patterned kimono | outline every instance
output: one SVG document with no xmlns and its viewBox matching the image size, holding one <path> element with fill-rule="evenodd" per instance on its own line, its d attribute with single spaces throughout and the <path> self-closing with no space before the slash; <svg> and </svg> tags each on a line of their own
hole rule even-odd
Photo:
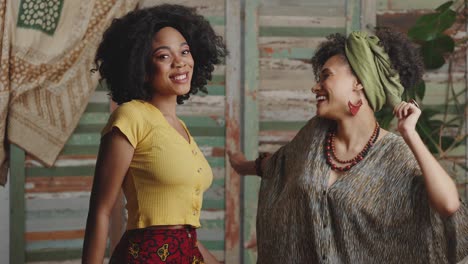
<svg viewBox="0 0 468 264">
<path fill-rule="evenodd" d="M 422 175 L 414 156 L 402 138 L 392 133 L 388 133 L 371 148 L 365 159 L 339 177 L 336 182 L 327 188 L 330 171 L 324 157 L 324 142 L 327 131 L 332 122 L 318 118 L 313 118 L 290 143 L 278 150 L 269 160 L 261 183 L 257 222 L 258 264 L 291 263 L 330 263 L 334 264 L 347 263 L 412 263 L 436 264 L 447 263 L 456 263 L 468 255 L 468 210 L 465 204 L 453 215 L 448 218 L 441 217 L 435 210 L 430 207 Z"/>
</svg>

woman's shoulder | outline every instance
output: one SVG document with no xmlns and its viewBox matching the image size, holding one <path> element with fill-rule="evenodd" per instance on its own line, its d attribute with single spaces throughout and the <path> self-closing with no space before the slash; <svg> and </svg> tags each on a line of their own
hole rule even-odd
<svg viewBox="0 0 468 264">
<path fill-rule="evenodd" d="M 409 153 L 410 150 L 409 147 L 401 136 L 401 135 L 395 133 L 390 131 L 385 131 L 385 133 L 381 140 L 383 141 L 382 144 L 383 145 L 394 153 L 398 155 L 405 153 Z"/>
<path fill-rule="evenodd" d="M 145 119 L 144 116 L 145 116 L 147 112 L 147 108 L 144 103 L 139 100 L 131 100 L 120 105 L 113 111 L 111 115 L 114 117 L 124 117 L 129 119 L 134 122 L 141 122 Z"/>
<path fill-rule="evenodd" d="M 146 113 L 143 104 L 135 100 L 123 103 L 113 110 L 109 117 L 108 121 L 108 125 L 112 125 L 117 123 L 122 125 L 139 127 L 146 123 L 145 113 Z"/>
<path fill-rule="evenodd" d="M 124 112 L 128 112 L 132 113 L 137 112 L 141 112 L 141 110 L 145 108 L 144 104 L 142 101 L 138 100 L 132 100 L 127 102 L 126 102 L 119 105 L 116 109 L 117 111 Z"/>
<path fill-rule="evenodd" d="M 379 140 L 382 141 L 375 144 L 374 148 L 377 148 L 378 155 L 375 155 L 375 158 L 382 160 L 378 162 L 380 168 L 383 170 L 387 169 L 393 171 L 394 173 L 401 172 L 401 174 L 405 174 L 409 172 L 414 172 L 417 167 L 417 163 L 414 156 L 411 151 L 409 147 L 404 140 L 400 135 L 392 132 L 386 131 L 385 135 Z"/>
</svg>

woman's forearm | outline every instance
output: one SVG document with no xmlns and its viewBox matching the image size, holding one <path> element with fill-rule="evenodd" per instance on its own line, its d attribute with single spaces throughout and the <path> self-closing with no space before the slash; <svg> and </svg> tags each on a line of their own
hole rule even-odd
<svg viewBox="0 0 468 264">
<path fill-rule="evenodd" d="M 429 151 L 416 131 L 411 132 L 402 136 L 412 151 L 419 165 L 424 178 L 427 192 L 432 206 L 442 215 L 449 216 L 456 212 L 460 206 L 459 195 L 455 183 L 434 157 Z"/>
<path fill-rule="evenodd" d="M 242 169 L 244 173 L 241 174 L 245 175 L 256 175 L 255 161 L 245 161 L 242 165 Z"/>
<path fill-rule="evenodd" d="M 134 152 L 134 148 L 127 139 L 118 129 L 114 129 L 102 138 L 98 155 L 91 193 L 89 210 L 86 227 L 82 258 L 82 262 L 91 264 L 102 263 L 105 253 L 111 211 L 120 192 L 122 184 L 131 162 Z"/>
<path fill-rule="evenodd" d="M 263 176 L 257 175 L 257 171 L 255 161 L 246 161 L 244 165 L 243 165 L 245 169 L 244 169 L 246 173 L 244 174 L 247 175 L 256 175 L 261 177 Z M 259 165 L 261 166 L 261 170 L 260 170 L 262 174 L 265 172 L 267 160 L 268 160 L 270 156 L 267 156 L 262 159 L 260 164 Z"/>
<path fill-rule="evenodd" d="M 243 153 L 239 152 L 235 153 L 228 151 L 229 162 L 231 166 L 238 174 L 243 175 L 257 175 L 256 161 L 254 160 L 247 160 Z M 268 154 L 266 157 L 261 158 L 261 163 L 259 163 L 259 166 L 261 166 L 260 171 L 261 173 L 265 171 L 266 163 L 266 162 L 269 158 Z"/>
<path fill-rule="evenodd" d="M 109 222 L 109 215 L 101 214 L 91 214 L 91 212 L 88 216 L 86 227 L 82 257 L 82 264 L 88 264 L 103 263 L 106 247 L 106 243 L 108 234 Z"/>
</svg>

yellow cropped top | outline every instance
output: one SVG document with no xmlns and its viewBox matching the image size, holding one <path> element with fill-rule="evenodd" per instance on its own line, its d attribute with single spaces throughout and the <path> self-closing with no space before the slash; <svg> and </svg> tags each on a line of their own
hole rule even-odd
<svg viewBox="0 0 468 264">
<path fill-rule="evenodd" d="M 207 161 L 182 121 L 181 122 L 188 134 L 190 142 L 180 135 L 166 120 L 160 111 L 153 105 L 144 101 L 134 100 L 120 105 L 111 115 L 107 124 L 102 132 L 102 136 L 116 127 L 125 135 L 130 143 L 136 149 L 122 187 L 127 201 L 126 206 L 128 213 L 127 230 L 146 227 L 154 225 L 189 225 L 200 228 L 199 220 L 203 197 L 203 193 L 211 184 L 213 176 L 212 171 Z"/>
</svg>

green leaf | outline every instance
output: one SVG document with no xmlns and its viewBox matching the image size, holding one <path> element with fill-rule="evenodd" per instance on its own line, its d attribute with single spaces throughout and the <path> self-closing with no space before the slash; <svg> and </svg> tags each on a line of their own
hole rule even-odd
<svg viewBox="0 0 468 264">
<path fill-rule="evenodd" d="M 454 51 L 455 43 L 453 39 L 449 36 L 448 35 L 440 34 L 434 39 L 430 41 L 425 43 L 423 46 L 430 46 L 432 49 L 437 50 L 441 52 L 452 52 Z"/>
<path fill-rule="evenodd" d="M 456 19 L 456 12 L 452 10 L 448 9 L 441 13 L 438 19 L 438 21 L 436 21 L 437 31 L 441 33 L 452 26 L 455 23 Z"/>
<path fill-rule="evenodd" d="M 440 120 L 436 119 L 434 119 L 434 115 L 440 114 L 440 112 L 436 110 L 428 108 L 429 109 L 423 109 L 423 110 L 420 117 L 417 123 L 422 125 L 422 126 L 427 128 L 431 136 L 434 135 L 437 139 L 439 134 L 440 126 L 444 123 Z"/>
<path fill-rule="evenodd" d="M 437 69 L 441 67 L 445 64 L 445 60 L 443 56 L 443 53 L 435 49 L 430 45 L 423 45 L 421 48 L 421 52 L 426 69 Z"/>
<path fill-rule="evenodd" d="M 430 122 L 431 126 L 433 129 L 434 130 L 439 130 L 440 127 L 444 125 L 443 121 L 439 120 L 436 120 L 432 119 L 428 122 Z"/>
<path fill-rule="evenodd" d="M 424 42 L 421 47 L 421 54 L 423 58 L 426 68 L 431 69 L 435 69 L 439 68 L 445 64 L 445 60 L 443 56 L 446 53 L 454 51 L 455 42 L 451 37 L 446 35 L 440 34 L 434 39 L 430 41 Z"/>
<path fill-rule="evenodd" d="M 456 19 L 456 12 L 452 10 L 448 9 L 446 11 L 423 15 L 418 19 L 413 27 L 408 30 L 408 35 L 411 39 L 421 41 L 429 41 L 435 39 L 435 38 L 453 25 Z"/>
<path fill-rule="evenodd" d="M 379 111 L 375 113 L 376 118 L 379 123 L 380 126 L 385 129 L 389 129 L 392 119 L 393 121 L 394 116 L 392 111 L 393 110 L 388 107 L 385 106 L 384 108 Z"/>
<path fill-rule="evenodd" d="M 441 112 L 435 109 L 431 108 L 424 108 L 422 111 L 421 117 L 425 117 L 429 119 L 433 117 L 433 116 L 441 113 Z"/>
<path fill-rule="evenodd" d="M 430 151 L 430 152 L 434 154 L 438 154 L 439 152 L 437 146 L 437 142 L 436 140 L 433 136 L 430 129 L 427 125 L 422 123 L 423 122 L 418 122 L 416 126 L 418 132 L 421 136 L 422 139 Z"/>
<path fill-rule="evenodd" d="M 465 143 L 464 140 L 462 141 L 457 141 L 453 146 L 453 148 L 456 148 L 464 144 Z"/>
<path fill-rule="evenodd" d="M 402 99 L 405 101 L 409 101 L 410 99 L 414 99 L 416 97 L 416 93 L 414 88 L 410 88 L 405 90 L 402 96 Z"/>
<path fill-rule="evenodd" d="M 418 98 L 422 101 L 425 95 L 426 88 L 425 83 L 426 82 L 422 81 L 414 87 L 414 89 Z"/>
<path fill-rule="evenodd" d="M 464 144 L 467 136 L 465 134 L 459 141 L 458 139 L 455 143 L 455 138 L 451 136 L 442 136 L 441 139 L 442 144 L 441 145 L 442 149 L 445 151 L 449 150 L 449 148 L 453 148 L 452 149 Z M 453 147 L 452 145 L 453 143 Z"/>
<path fill-rule="evenodd" d="M 464 120 L 464 116 L 456 116 L 446 122 L 445 125 L 445 126 L 450 127 L 459 127 Z"/>
<path fill-rule="evenodd" d="M 441 5 L 435 9 L 436 11 L 443 12 L 447 10 L 447 9 L 451 7 L 454 2 L 453 1 L 449 1 Z"/>
<path fill-rule="evenodd" d="M 434 14 L 429 14 L 423 15 L 419 17 L 414 26 L 410 28 L 408 32 L 408 36 L 413 40 L 426 41 L 433 39 L 436 35 L 438 33 L 434 33 L 434 21 L 436 21 L 439 15 L 438 13 L 432 13 Z"/>
<path fill-rule="evenodd" d="M 421 16 L 416 20 L 415 25 L 411 28 L 421 28 L 426 26 L 432 23 L 436 20 L 440 13 L 439 12 L 435 12 L 435 13 L 426 14 Z"/>
<path fill-rule="evenodd" d="M 448 149 L 455 140 L 453 137 L 446 136 L 442 136 L 441 139 L 441 149 L 445 151 L 446 150 Z"/>
</svg>

